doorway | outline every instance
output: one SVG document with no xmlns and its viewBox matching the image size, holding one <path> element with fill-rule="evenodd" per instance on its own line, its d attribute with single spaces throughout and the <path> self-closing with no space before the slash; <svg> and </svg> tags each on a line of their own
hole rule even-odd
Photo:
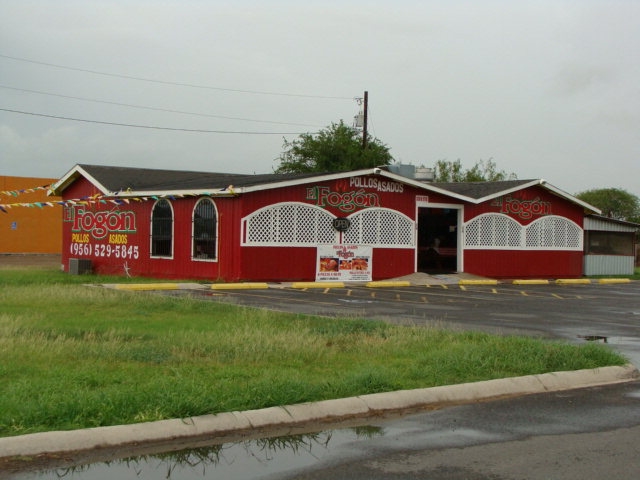
<svg viewBox="0 0 640 480">
<path fill-rule="evenodd" d="M 454 273 L 458 271 L 459 208 L 451 208 L 419 207 L 418 212 L 418 240 L 417 271 L 432 274 Z"/>
</svg>

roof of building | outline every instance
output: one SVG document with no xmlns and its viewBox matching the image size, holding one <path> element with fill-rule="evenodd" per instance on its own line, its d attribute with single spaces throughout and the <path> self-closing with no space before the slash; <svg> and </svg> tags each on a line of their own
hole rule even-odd
<svg viewBox="0 0 640 480">
<path fill-rule="evenodd" d="M 471 198 L 478 199 L 501 193 L 505 191 L 522 188 L 533 182 L 538 182 L 534 179 L 528 180 L 517 180 L 486 182 L 432 182 L 431 185 L 442 189 L 448 191 L 454 192 Z"/>
<path fill-rule="evenodd" d="M 80 177 L 84 177 L 94 185 L 103 195 L 124 197 L 157 195 L 204 194 L 215 196 L 233 196 L 254 191 L 263 190 L 363 175 L 378 175 L 393 181 L 407 184 L 423 190 L 439 193 L 460 200 L 472 203 L 480 203 L 504 195 L 533 186 L 540 186 L 574 203 L 581 205 L 588 213 L 601 213 L 598 209 L 580 200 L 540 179 L 526 180 L 513 180 L 493 182 L 460 182 L 448 183 L 419 181 L 390 172 L 385 168 L 379 168 L 340 172 L 320 172 L 281 174 L 277 173 L 263 174 L 239 174 L 174 170 L 77 164 L 51 187 L 51 194 L 60 195 L 70 185 Z"/>
</svg>

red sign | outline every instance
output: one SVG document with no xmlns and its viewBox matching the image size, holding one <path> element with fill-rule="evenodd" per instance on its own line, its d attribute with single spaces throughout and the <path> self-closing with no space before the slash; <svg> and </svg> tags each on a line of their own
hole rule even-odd
<svg viewBox="0 0 640 480">
<path fill-rule="evenodd" d="M 81 207 L 75 206 L 71 211 L 67 212 L 68 221 L 72 222 L 72 232 L 84 232 L 88 233 L 94 238 L 98 240 L 105 238 L 108 234 L 113 233 L 123 234 L 136 232 L 136 217 L 134 212 L 130 211 L 88 211 Z"/>
<path fill-rule="evenodd" d="M 551 202 L 542 201 L 539 197 L 531 200 L 525 200 L 514 198 L 510 196 L 502 197 L 493 202 L 493 205 L 500 206 L 500 213 L 515 215 L 523 219 L 529 219 L 535 216 L 542 216 L 551 214 Z"/>
</svg>

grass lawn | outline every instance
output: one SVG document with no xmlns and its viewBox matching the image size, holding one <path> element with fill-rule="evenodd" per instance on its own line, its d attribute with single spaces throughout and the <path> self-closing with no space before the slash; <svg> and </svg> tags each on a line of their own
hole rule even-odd
<svg viewBox="0 0 640 480">
<path fill-rule="evenodd" d="M 432 328 L 395 326 L 371 320 L 334 319 L 270 312 L 197 299 L 118 291 L 82 285 L 86 283 L 110 283 L 127 280 L 95 276 L 73 276 L 51 269 L 12 269 L 0 270 L 0 436 L 158 420 L 343 397 L 362 394 L 432 386 L 530 374 L 624 364 L 626 360 L 601 344 L 572 345 L 513 336 L 503 337 L 475 332 L 458 332 Z"/>
</svg>

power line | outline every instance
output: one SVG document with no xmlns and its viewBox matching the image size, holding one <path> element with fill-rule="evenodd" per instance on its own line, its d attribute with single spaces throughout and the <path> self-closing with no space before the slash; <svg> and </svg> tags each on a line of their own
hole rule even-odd
<svg viewBox="0 0 640 480">
<path fill-rule="evenodd" d="M 12 60 L 17 61 L 50 67 L 104 76 L 120 78 L 145 82 L 167 85 L 179 86 L 199 89 L 203 89 L 221 91 L 259 95 L 267 95 L 293 97 L 325 99 L 344 100 L 353 100 L 353 97 L 331 96 L 303 94 L 298 94 L 274 92 L 250 90 L 236 89 L 218 87 L 178 82 L 174 82 L 147 78 L 133 76 L 121 74 L 105 72 L 62 65 L 38 61 L 2 54 L 0 52 L 0 57 Z"/>
<path fill-rule="evenodd" d="M 0 111 L 55 119 L 82 122 L 115 126 L 172 131 L 176 131 L 196 133 L 236 134 L 251 135 L 300 135 L 304 132 L 267 132 L 245 131 L 229 131 L 217 130 L 195 129 L 179 128 L 130 124 L 77 118 L 52 115 L 2 108 L 0 108 Z"/>
<path fill-rule="evenodd" d="M 102 100 L 53 93 L 14 87 L 4 85 L 0 85 L 0 88 L 23 92 L 77 100 L 119 106 L 156 111 L 189 115 L 230 120 L 253 122 L 262 123 L 284 125 L 304 126 L 311 127 L 320 127 L 316 125 L 288 122 L 284 122 L 244 118 L 201 113 L 178 110 L 169 109 L 131 104 Z"/>
</svg>

